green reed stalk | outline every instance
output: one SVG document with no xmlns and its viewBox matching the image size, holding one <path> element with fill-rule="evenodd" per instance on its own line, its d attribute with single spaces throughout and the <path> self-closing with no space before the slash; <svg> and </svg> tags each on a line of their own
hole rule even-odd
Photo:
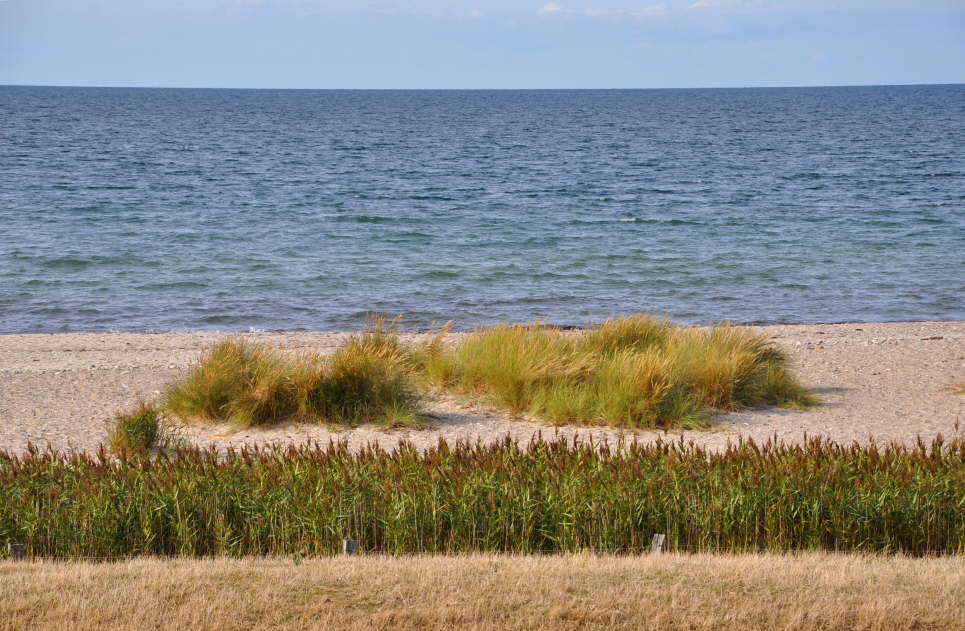
<svg viewBox="0 0 965 631">
<path fill-rule="evenodd" d="M 920 554 L 965 552 L 965 441 L 915 447 L 838 445 L 815 439 L 802 446 L 745 442 L 715 454 L 683 443 L 596 445 L 537 440 L 527 449 L 509 440 L 493 445 L 443 443 L 423 453 L 406 444 L 393 452 L 371 447 L 352 453 L 344 444 L 230 451 L 183 449 L 161 456 L 60 453 L 32 449 L 21 455 L 0 453 L 0 541 L 24 541 L 32 555 L 49 556 L 332 554 L 343 537 L 356 538 L 364 551 L 393 553 L 554 552 L 584 550 L 633 551 L 645 548 L 654 532 L 666 533 L 669 550 L 846 550 Z"/>
</svg>

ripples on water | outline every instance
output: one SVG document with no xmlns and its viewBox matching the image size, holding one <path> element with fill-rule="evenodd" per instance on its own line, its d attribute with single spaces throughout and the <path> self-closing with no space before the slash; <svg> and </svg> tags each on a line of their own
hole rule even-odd
<svg viewBox="0 0 965 631">
<path fill-rule="evenodd" d="M 132 330 L 356 329 L 367 311 L 402 313 L 413 328 L 454 317 L 459 325 L 540 319 L 571 325 L 638 310 L 657 311 L 686 322 L 815 322 L 865 320 L 965 319 L 965 85 L 851 88 L 621 91 L 236 91 L 0 87 L 0 332 Z"/>
</svg>

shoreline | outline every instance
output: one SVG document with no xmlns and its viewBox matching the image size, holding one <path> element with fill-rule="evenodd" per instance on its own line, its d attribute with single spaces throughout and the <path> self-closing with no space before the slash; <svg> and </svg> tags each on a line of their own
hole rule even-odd
<svg viewBox="0 0 965 631">
<path fill-rule="evenodd" d="M 352 330 L 322 329 L 260 329 L 251 327 L 246 329 L 142 330 L 120 330 L 116 329 L 48 332 L 42 331 L 18 332 L 14 331 L 0 332 L 0 339 L 19 336 L 75 336 L 98 335 L 216 335 L 229 336 L 262 335 L 349 335 L 361 332 L 364 326 L 364 321 L 360 319 L 360 327 Z M 741 327 L 753 328 L 830 326 L 845 325 L 889 325 L 893 324 L 908 325 L 948 324 L 964 323 L 965 319 L 921 320 L 853 320 L 806 322 L 783 322 L 766 320 L 734 321 L 723 319 L 713 323 L 691 324 L 679 322 L 671 317 L 656 313 L 657 317 L 669 319 L 679 326 L 687 328 L 704 328 L 725 324 Z M 606 320 L 604 319 L 588 324 L 573 324 L 545 322 L 538 319 L 522 322 L 497 322 L 466 327 L 455 326 L 449 330 L 455 334 L 472 332 L 476 327 L 488 327 L 500 324 L 523 324 L 540 323 L 546 328 L 557 328 L 564 331 L 583 331 Z M 430 334 L 434 329 L 422 327 L 412 330 L 402 330 L 399 334 L 416 336 Z M 385 316 L 387 322 L 391 322 L 391 317 Z"/>
<path fill-rule="evenodd" d="M 182 431 L 191 443 L 222 448 L 247 444 L 285 444 L 346 439 L 353 448 L 372 442 L 389 448 L 406 439 L 418 446 L 433 445 L 439 440 L 497 440 L 508 435 L 525 442 L 536 433 L 609 440 L 624 436 L 646 441 L 680 436 L 714 449 L 743 438 L 799 441 L 805 436 L 824 436 L 838 442 L 894 441 L 905 444 L 956 433 L 956 422 L 965 420 L 965 398 L 947 390 L 951 384 L 965 382 L 965 321 L 891 322 L 752 326 L 788 351 L 796 374 L 824 400 L 812 410 L 756 409 L 718 415 L 719 425 L 708 431 L 669 432 L 620 430 L 604 427 L 570 426 L 556 427 L 534 419 L 518 418 L 446 395 L 428 400 L 426 410 L 432 417 L 429 429 L 384 431 L 369 427 L 346 429 L 309 425 L 286 425 L 270 429 L 234 431 L 230 426 L 193 424 Z M 238 335 L 284 349 L 329 352 L 351 333 L 317 332 L 193 333 L 44 333 L 0 335 L 0 450 L 23 451 L 29 441 L 39 447 L 93 450 L 105 436 L 104 420 L 141 398 L 152 398 L 189 365 L 205 347 L 229 335 Z M 404 332 L 402 339 L 418 340 L 422 335 Z M 456 332 L 449 335 L 456 340 L 464 333 Z"/>
</svg>

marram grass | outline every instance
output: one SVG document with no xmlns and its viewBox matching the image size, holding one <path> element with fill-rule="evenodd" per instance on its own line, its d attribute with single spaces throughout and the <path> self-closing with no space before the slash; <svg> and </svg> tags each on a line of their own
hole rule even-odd
<svg viewBox="0 0 965 631">
<path fill-rule="evenodd" d="M 755 405 L 776 405 L 801 408 L 811 406 L 817 401 L 791 374 L 786 356 L 776 345 L 749 329 L 725 325 L 708 329 L 675 327 L 671 322 L 644 313 L 607 321 L 578 335 L 544 325 L 502 325 L 475 330 L 460 344 L 451 349 L 434 341 L 415 353 L 425 375 L 434 385 L 480 396 L 515 413 L 528 413 L 558 423 L 580 423 L 644 428 L 663 427 L 695 428 L 710 425 L 710 412 L 732 410 Z"/>
<path fill-rule="evenodd" d="M 403 370 L 401 357 L 388 335 L 367 333 L 351 339 L 329 357 L 311 354 L 291 355 L 239 339 L 230 339 L 219 343 L 204 354 L 183 379 L 169 386 L 162 398 L 164 408 L 179 418 L 231 422 L 242 426 L 275 424 L 286 421 L 321 422 L 354 426 L 365 422 L 391 426 L 416 424 L 419 412 L 419 398 L 409 377 Z"/>
<path fill-rule="evenodd" d="M 273 424 L 289 420 L 355 425 L 373 423 L 391 426 L 418 424 L 421 406 L 418 384 L 479 396 L 514 413 L 527 413 L 554 422 L 644 428 L 696 428 L 709 426 L 711 413 L 754 405 L 809 406 L 816 400 L 792 376 L 785 353 L 760 335 L 741 327 L 681 328 L 647 313 L 612 319 L 578 334 L 540 325 L 502 325 L 477 329 L 453 347 L 444 342 L 445 329 L 419 346 L 402 345 L 392 325 L 378 319 L 360 335 L 352 337 L 331 356 L 288 354 L 238 338 L 225 340 L 205 353 L 181 381 L 171 385 L 163 397 L 164 408 L 177 417 L 233 422 L 243 426 Z"/>
<path fill-rule="evenodd" d="M 114 452 L 131 451 L 146 451 L 156 446 L 162 435 L 161 421 L 159 412 L 155 407 L 145 402 L 140 402 L 135 409 L 128 412 L 118 412 L 107 424 L 109 446 Z"/>
<path fill-rule="evenodd" d="M 646 549 L 654 533 L 665 533 L 667 551 L 780 551 L 817 550 L 928 554 L 965 553 L 965 441 L 922 443 L 916 447 L 839 445 L 814 439 L 802 445 L 740 443 L 716 454 L 684 443 L 598 445 L 536 440 L 528 449 L 508 440 L 497 444 L 446 444 L 421 452 L 406 444 L 391 452 L 371 447 L 352 453 L 344 443 L 270 450 L 253 448 L 223 453 L 195 448 L 161 452 L 156 458 L 29 450 L 21 455 L 0 452 L 0 542 L 24 541 L 31 556 L 46 557 L 317 555 L 336 553 L 342 538 L 356 538 L 362 551 L 394 554 L 495 552 L 548 553 L 588 550 L 635 553 Z"/>
</svg>

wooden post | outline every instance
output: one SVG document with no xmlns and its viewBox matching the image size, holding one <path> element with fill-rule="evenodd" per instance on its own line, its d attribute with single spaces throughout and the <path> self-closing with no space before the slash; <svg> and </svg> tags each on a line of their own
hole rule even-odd
<svg viewBox="0 0 965 631">
<path fill-rule="evenodd" d="M 356 540 L 348 539 L 342 539 L 342 551 L 343 555 L 351 556 L 357 554 L 358 547 L 358 543 Z"/>
<path fill-rule="evenodd" d="M 651 544 L 651 554 L 656 555 L 662 554 L 665 537 L 665 534 L 661 534 L 657 533 L 659 534 L 654 534 Z"/>
<path fill-rule="evenodd" d="M 25 544 L 17 542 L 10 542 L 8 545 L 8 553 L 11 560 L 18 561 L 23 561 L 26 557 L 26 549 Z"/>
</svg>

